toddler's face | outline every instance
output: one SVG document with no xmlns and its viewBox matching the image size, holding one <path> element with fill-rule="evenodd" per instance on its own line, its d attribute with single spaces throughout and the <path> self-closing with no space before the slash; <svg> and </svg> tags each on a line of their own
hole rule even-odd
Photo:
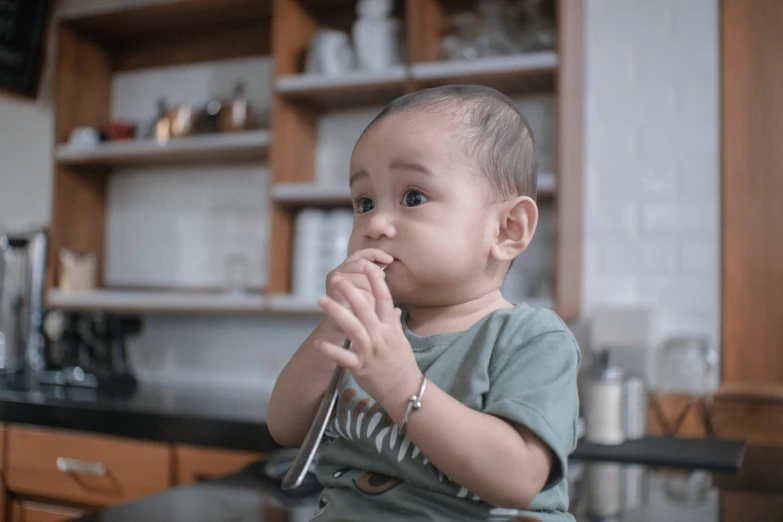
<svg viewBox="0 0 783 522">
<path fill-rule="evenodd" d="M 410 305 L 437 306 L 460 303 L 480 295 L 483 275 L 486 271 L 493 234 L 488 212 L 487 185 L 474 162 L 451 134 L 458 123 L 446 115 L 409 111 L 385 118 L 371 128 L 356 145 L 351 160 L 351 191 L 354 207 L 354 225 L 349 247 L 350 253 L 366 248 L 380 248 L 396 259 L 386 270 L 386 280 L 396 300 Z"/>
</svg>

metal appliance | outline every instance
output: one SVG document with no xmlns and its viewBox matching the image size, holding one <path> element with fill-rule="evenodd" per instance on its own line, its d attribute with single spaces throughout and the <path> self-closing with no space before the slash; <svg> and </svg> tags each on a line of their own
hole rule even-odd
<svg viewBox="0 0 783 522">
<path fill-rule="evenodd" d="M 47 310 L 44 306 L 44 288 L 48 235 L 46 230 L 41 229 L 15 234 L 7 233 L 0 236 L 0 375 L 12 386 L 31 388 L 49 385 L 93 388 L 122 393 L 133 392 L 137 381 L 127 365 L 126 338 L 141 330 L 141 319 L 135 316 L 124 316 L 94 312 L 76 312 L 60 310 Z"/>
<path fill-rule="evenodd" d="M 41 334 L 42 321 L 44 312 L 43 303 L 44 281 L 48 235 L 44 228 L 15 234 L 7 233 L 0 236 L 0 373 L 34 372 L 44 368 L 44 340 Z"/>
</svg>

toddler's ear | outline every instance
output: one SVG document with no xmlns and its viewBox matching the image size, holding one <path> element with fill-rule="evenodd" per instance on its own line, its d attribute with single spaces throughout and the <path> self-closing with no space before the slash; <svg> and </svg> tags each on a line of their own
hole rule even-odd
<svg viewBox="0 0 783 522">
<path fill-rule="evenodd" d="M 534 200 L 526 196 L 521 196 L 498 205 L 498 213 L 497 234 L 491 250 L 492 257 L 501 262 L 511 261 L 523 252 L 530 243 L 534 235 L 538 220 L 538 209 Z"/>
</svg>

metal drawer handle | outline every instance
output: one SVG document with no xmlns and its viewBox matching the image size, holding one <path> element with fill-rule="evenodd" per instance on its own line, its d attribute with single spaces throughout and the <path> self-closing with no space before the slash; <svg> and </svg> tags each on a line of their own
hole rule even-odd
<svg viewBox="0 0 783 522">
<path fill-rule="evenodd" d="M 97 462 L 91 462 L 61 457 L 56 458 L 56 465 L 58 470 L 68 473 L 77 473 L 102 476 L 107 475 L 107 468 L 103 463 Z"/>
</svg>

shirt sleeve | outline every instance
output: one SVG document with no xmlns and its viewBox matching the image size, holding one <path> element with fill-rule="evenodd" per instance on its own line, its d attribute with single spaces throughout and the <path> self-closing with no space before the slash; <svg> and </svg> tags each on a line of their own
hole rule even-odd
<svg viewBox="0 0 783 522">
<path fill-rule="evenodd" d="M 580 361 L 580 353 L 573 335 L 565 329 L 539 334 L 517 345 L 506 348 L 496 347 L 489 370 L 490 388 L 486 396 L 484 412 L 525 426 L 541 438 L 553 451 L 554 456 L 552 468 L 544 489 L 548 489 L 559 482 L 563 477 L 568 454 L 574 450 L 577 442 L 577 427 L 579 404 L 577 385 L 577 374 Z"/>
</svg>

